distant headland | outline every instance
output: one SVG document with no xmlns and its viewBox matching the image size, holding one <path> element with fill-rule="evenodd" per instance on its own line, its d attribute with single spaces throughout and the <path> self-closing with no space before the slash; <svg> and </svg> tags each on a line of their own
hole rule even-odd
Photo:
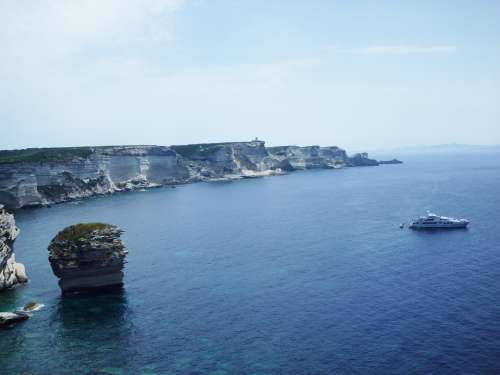
<svg viewBox="0 0 500 375">
<path fill-rule="evenodd" d="M 379 164 L 381 165 L 388 164 L 402 164 L 403 162 L 399 160 L 394 158 L 395 159 L 387 160 L 379 160 Z"/>
<path fill-rule="evenodd" d="M 334 146 L 329 147 L 311 146 L 290 146 L 266 147 L 264 141 L 256 139 L 249 142 L 233 142 L 164 146 L 144 145 L 48 148 L 39 148 L 0 151 L 0 202 L 10 209 L 34 206 L 42 206 L 97 195 L 111 194 L 116 192 L 202 181 L 216 181 L 284 174 L 290 171 L 319 168 L 339 168 L 359 166 L 377 166 L 380 162 L 369 158 L 367 153 L 359 153 L 349 157 L 344 149 Z"/>
<path fill-rule="evenodd" d="M 374 149 L 370 150 L 371 153 L 380 154 L 418 154 L 423 153 L 427 154 L 436 153 L 469 153 L 500 152 L 500 144 L 485 144 L 481 145 L 449 143 L 450 144 L 422 145 L 418 145 L 378 149 Z"/>
</svg>

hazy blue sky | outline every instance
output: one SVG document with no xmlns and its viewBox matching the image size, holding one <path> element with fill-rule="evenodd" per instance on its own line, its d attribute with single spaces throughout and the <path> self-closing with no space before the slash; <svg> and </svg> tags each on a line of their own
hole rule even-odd
<svg viewBox="0 0 500 375">
<path fill-rule="evenodd" d="M 272 144 L 308 144 L 337 145 L 350 149 L 368 149 L 420 144 L 451 143 L 500 143 L 500 0 L 363 1 L 269 0 L 0 0 L 0 148 L 117 144 L 176 144 L 217 141 L 245 140 L 257 136 Z"/>
</svg>

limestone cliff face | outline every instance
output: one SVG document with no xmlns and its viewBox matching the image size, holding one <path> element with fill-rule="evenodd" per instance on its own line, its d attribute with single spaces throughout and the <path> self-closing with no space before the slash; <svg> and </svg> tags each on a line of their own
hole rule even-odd
<svg viewBox="0 0 500 375">
<path fill-rule="evenodd" d="M 344 150 L 337 147 L 327 147 L 311 146 L 307 147 L 289 146 L 265 148 L 265 142 L 256 140 L 251 142 L 243 142 L 200 144 L 176 146 L 121 146 L 0 151 L 0 202 L 13 209 L 29 206 L 46 205 L 90 196 L 164 185 L 212 180 L 271 175 L 299 169 L 324 168 L 340 168 L 345 166 L 368 165 L 378 165 L 375 160 L 369 159 L 362 154 L 350 159 Z"/>
<path fill-rule="evenodd" d="M 184 182 L 190 179 L 190 172 L 179 155 L 168 147 L 150 146 L 93 147 L 87 157 L 76 156 L 71 159 L 35 162 L 0 163 L 0 202 L 11 208 L 42 205 L 66 201 L 79 198 L 110 193 L 138 188 L 157 186 L 164 184 Z"/>
<path fill-rule="evenodd" d="M 292 169 L 303 169 L 326 168 L 340 168 L 346 166 L 346 162 L 348 159 L 345 151 L 337 147 L 331 147 L 309 146 L 305 147 L 293 146 L 283 146 L 281 147 L 274 147 L 268 148 L 270 154 L 280 160 L 288 162 Z"/>
<path fill-rule="evenodd" d="M 4 289 L 9 288 L 17 284 L 27 282 L 27 279 L 24 266 L 20 263 L 16 263 L 15 256 L 13 250 L 13 244 L 19 233 L 19 229 L 16 227 L 14 217 L 13 215 L 6 212 L 0 204 L 0 291 Z"/>
<path fill-rule="evenodd" d="M 203 180 L 215 178 L 221 178 L 229 176 L 250 176 L 262 174 L 271 174 L 289 166 L 271 155 L 266 147 L 264 141 L 256 141 L 249 142 L 225 143 L 202 144 L 175 146 L 171 146 L 187 163 L 195 179 Z"/>
</svg>

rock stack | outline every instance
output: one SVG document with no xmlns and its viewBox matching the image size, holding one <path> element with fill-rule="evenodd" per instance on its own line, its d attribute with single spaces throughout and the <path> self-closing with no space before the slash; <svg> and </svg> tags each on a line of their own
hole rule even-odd
<svg viewBox="0 0 500 375">
<path fill-rule="evenodd" d="M 0 291 L 20 283 L 24 283 L 28 281 L 25 271 L 24 265 L 20 263 L 16 263 L 13 248 L 13 244 L 20 231 L 15 224 L 14 216 L 6 212 L 3 206 L 0 203 Z"/>
<path fill-rule="evenodd" d="M 123 268 L 127 252 L 120 238 L 123 231 L 114 225 L 99 223 L 82 223 L 67 227 L 55 236 L 48 247 L 50 264 L 55 275 L 60 279 L 59 284 L 63 294 L 98 290 L 121 286 L 123 282 Z"/>
</svg>

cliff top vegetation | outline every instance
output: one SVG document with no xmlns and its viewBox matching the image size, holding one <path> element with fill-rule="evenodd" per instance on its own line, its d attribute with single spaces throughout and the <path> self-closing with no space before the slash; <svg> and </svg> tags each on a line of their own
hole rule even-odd
<svg viewBox="0 0 500 375">
<path fill-rule="evenodd" d="M 92 147 L 61 147 L 59 148 L 32 148 L 17 150 L 0 150 L 0 164 L 24 163 L 39 163 L 54 162 L 69 161 L 77 157 L 84 158 L 88 157 L 92 152 Z"/>
<path fill-rule="evenodd" d="M 97 222 L 92 223 L 81 223 L 69 226 L 64 229 L 57 234 L 56 240 L 61 241 L 66 241 L 75 240 L 86 236 L 96 230 L 111 228 L 113 227 L 113 225 Z"/>
<path fill-rule="evenodd" d="M 233 144 L 230 142 L 226 143 L 215 143 L 197 144 L 179 145 L 171 146 L 172 149 L 180 155 L 188 158 L 196 155 L 201 156 L 206 156 L 213 152 L 218 150 L 225 145 Z"/>
</svg>

